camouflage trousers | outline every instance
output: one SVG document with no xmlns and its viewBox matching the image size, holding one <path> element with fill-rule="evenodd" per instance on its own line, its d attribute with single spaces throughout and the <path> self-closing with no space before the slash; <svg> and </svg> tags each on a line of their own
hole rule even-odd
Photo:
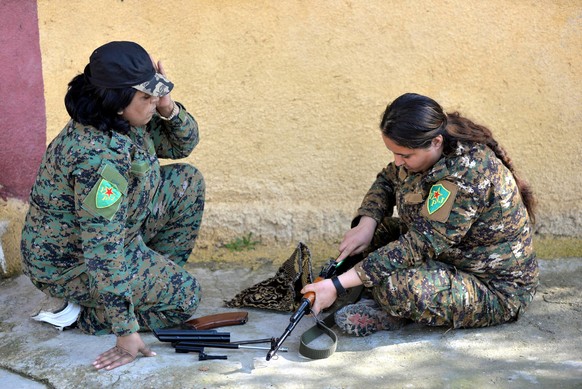
<svg viewBox="0 0 582 389">
<path fill-rule="evenodd" d="M 185 164 L 174 164 L 161 167 L 162 180 L 159 187 L 152 212 L 140 230 L 125 246 L 125 256 L 127 260 L 133 307 L 141 330 L 164 328 L 182 323 L 193 315 L 200 302 L 201 294 L 200 287 L 196 279 L 183 268 L 194 246 L 200 226 L 204 207 L 205 185 L 202 175 L 195 167 Z M 95 283 L 82 264 L 80 269 L 70 269 L 80 275 L 63 283 L 36 285 L 48 294 L 80 304 L 82 308 L 77 324 L 85 332 L 98 335 L 111 333 L 112 325 L 95 290 Z"/>
<path fill-rule="evenodd" d="M 459 271 L 448 264 L 433 260 L 428 260 L 420 266 L 397 270 L 389 274 L 380 284 L 373 287 L 371 291 L 374 298 L 384 310 L 392 316 L 409 319 L 415 322 L 432 326 L 448 326 L 454 328 L 484 327 L 499 324 L 516 319 L 518 310 L 507 309 L 509 304 L 492 291 L 478 278 L 470 273 Z M 369 252 L 397 239 L 406 229 L 399 219 L 390 217 L 384 219 L 377 229 Z"/>
</svg>

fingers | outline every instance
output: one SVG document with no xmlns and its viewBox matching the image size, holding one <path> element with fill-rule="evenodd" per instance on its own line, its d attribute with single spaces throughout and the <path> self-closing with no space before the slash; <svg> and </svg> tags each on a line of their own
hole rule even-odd
<svg viewBox="0 0 582 389">
<path fill-rule="evenodd" d="M 340 262 L 349 256 L 350 253 L 349 250 L 345 250 L 341 251 L 339 256 L 336 258 L 335 262 L 338 263 Z"/>
<path fill-rule="evenodd" d="M 92 365 L 97 369 L 101 369 L 110 370 L 134 361 L 139 353 L 143 354 L 146 357 L 152 357 L 156 355 L 143 341 L 138 332 L 127 335 L 117 337 L 116 346 L 98 356 Z"/>
<path fill-rule="evenodd" d="M 163 74 L 161 75 L 166 76 L 165 68 L 164 68 L 161 60 L 159 60 L 157 64 L 157 69 L 158 73 Z"/>
<path fill-rule="evenodd" d="M 116 346 L 111 349 L 99 355 L 92 365 L 97 369 L 111 370 L 115 368 L 126 364 L 131 362 L 135 360 L 136 356 L 131 354 L 129 351 L 119 346 Z"/>
<path fill-rule="evenodd" d="M 337 297 L 336 291 L 331 280 L 327 279 L 311 284 L 306 285 L 302 288 L 301 293 L 304 294 L 311 292 L 315 293 L 315 300 L 310 308 L 313 315 L 317 315 L 320 311 L 329 307 L 333 304 Z"/>
<path fill-rule="evenodd" d="M 328 308 L 332 304 L 334 300 L 329 303 L 320 303 L 325 299 L 321 298 L 320 299 L 316 299 L 310 309 L 312 315 L 317 316 L 323 309 Z"/>
<path fill-rule="evenodd" d="M 357 254 L 359 249 L 361 249 L 362 244 L 359 242 L 358 237 L 355 233 L 355 228 L 347 232 L 346 235 L 338 248 L 340 254 L 336 260 L 338 262 L 353 254 Z"/>
<path fill-rule="evenodd" d="M 346 247 L 342 250 L 340 250 L 340 255 L 336 258 L 336 262 L 340 262 L 347 257 L 352 255 L 361 253 L 365 248 L 365 246 L 363 245 L 353 245 L 355 246 L 350 245 L 346 245 Z"/>
<path fill-rule="evenodd" d="M 150 54 L 149 56 L 153 66 L 156 72 L 160 72 L 158 70 L 158 64 L 155 60 L 153 56 Z"/>
<path fill-rule="evenodd" d="M 161 74 L 164 76 L 166 76 L 165 69 L 163 65 L 161 60 L 157 61 L 156 61 L 152 55 L 149 55 L 153 65 L 156 72 Z"/>
<path fill-rule="evenodd" d="M 147 346 L 145 346 L 139 350 L 145 357 L 152 357 L 158 355 Z"/>
<path fill-rule="evenodd" d="M 313 284 L 307 284 L 309 285 L 305 285 L 300 292 L 302 294 L 306 294 L 306 293 L 311 291 L 314 292 L 315 290 L 315 286 L 314 288 Z"/>
</svg>

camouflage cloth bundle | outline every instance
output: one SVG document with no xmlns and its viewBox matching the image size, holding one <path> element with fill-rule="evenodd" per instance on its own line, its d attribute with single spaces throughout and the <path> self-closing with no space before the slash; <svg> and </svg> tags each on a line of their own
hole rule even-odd
<svg viewBox="0 0 582 389">
<path fill-rule="evenodd" d="M 297 307 L 302 297 L 300 290 L 306 285 L 313 282 L 311 262 L 311 254 L 307 246 L 300 242 L 291 256 L 281 266 L 276 273 L 275 276 L 254 285 L 240 292 L 231 301 L 225 301 L 227 307 L 250 307 L 268 309 L 280 311 L 294 311 Z"/>
</svg>

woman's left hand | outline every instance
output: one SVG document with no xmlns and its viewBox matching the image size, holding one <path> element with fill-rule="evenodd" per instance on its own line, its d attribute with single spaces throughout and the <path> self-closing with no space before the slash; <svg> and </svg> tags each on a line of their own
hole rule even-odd
<svg viewBox="0 0 582 389">
<path fill-rule="evenodd" d="M 169 117 L 173 111 L 175 103 L 172 99 L 170 92 L 164 96 L 160 97 L 159 98 L 156 108 L 161 115 L 165 117 Z M 152 57 L 152 61 L 154 65 L 156 72 L 161 74 L 166 77 L 166 73 L 162 63 L 162 61 L 155 62 L 155 61 Z"/>
</svg>

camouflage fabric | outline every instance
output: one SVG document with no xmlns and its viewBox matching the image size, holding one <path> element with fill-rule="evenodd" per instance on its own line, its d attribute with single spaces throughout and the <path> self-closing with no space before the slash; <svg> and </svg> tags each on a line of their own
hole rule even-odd
<svg viewBox="0 0 582 389">
<path fill-rule="evenodd" d="M 168 94 L 173 88 L 173 83 L 160 73 L 156 73 L 152 79 L 138 85 L 132 86 L 133 88 L 153 96 L 164 96 Z"/>
<path fill-rule="evenodd" d="M 198 127 L 193 117 L 180 104 L 180 114 L 168 122 L 156 116 L 144 127 L 132 127 L 128 136 L 110 130 L 105 132 L 71 121 L 51 143 L 46 151 L 30 196 L 30 206 L 23 229 L 21 248 L 24 271 L 38 288 L 56 297 L 60 297 L 82 305 L 79 327 L 90 333 L 125 335 L 144 327 L 157 328 L 174 324 L 190 317 L 197 308 L 201 290 L 195 279 L 182 268 L 193 248 L 200 226 L 204 205 L 205 187 L 203 177 L 197 169 L 187 164 L 172 164 L 161 167 L 157 157 L 176 159 L 189 155 L 198 142 Z"/>
<path fill-rule="evenodd" d="M 345 333 L 361 337 L 370 335 L 380 330 L 396 330 L 401 328 L 409 321 L 406 319 L 398 318 L 390 315 L 378 305 L 377 301 L 370 299 L 362 299 L 356 303 L 347 305 L 335 312 L 334 317 L 335 322 L 340 329 Z"/>
<path fill-rule="evenodd" d="M 410 173 L 392 163 L 381 172 L 365 197 L 358 212 L 358 218 L 365 215 L 375 219 L 379 224 L 373 242 L 374 246 L 365 259 L 355 267 L 365 286 L 372 287 L 375 299 L 392 315 L 431 325 L 445 325 L 453 327 L 478 327 L 498 324 L 517 319 L 519 313 L 533 298 L 538 282 L 539 271 L 532 243 L 532 228 L 513 176 L 488 147 L 478 144 L 459 143 L 455 151 L 449 155 L 445 155 L 425 173 Z M 399 230 L 392 220 L 387 227 L 394 205 L 404 227 Z"/>
<path fill-rule="evenodd" d="M 250 307 L 277 310 L 278 311 L 295 311 L 299 306 L 303 297 L 299 291 L 306 285 L 313 282 L 312 268 L 311 263 L 311 253 L 308 247 L 304 243 L 300 242 L 292 254 L 279 268 L 274 276 L 251 286 L 243 290 L 230 300 L 225 300 L 226 307 Z"/>
</svg>

